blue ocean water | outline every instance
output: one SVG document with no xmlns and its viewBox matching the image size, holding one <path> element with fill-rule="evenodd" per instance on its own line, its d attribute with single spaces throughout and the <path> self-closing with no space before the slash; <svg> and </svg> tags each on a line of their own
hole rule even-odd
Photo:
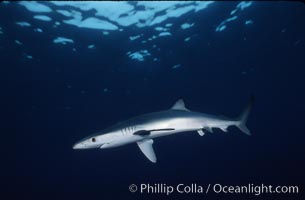
<svg viewBox="0 0 305 200">
<path fill-rule="evenodd" d="M 128 189 L 130 184 L 139 185 L 143 183 L 172 185 L 197 183 L 204 186 L 217 183 L 228 185 L 266 184 L 277 185 L 299 185 L 301 194 L 283 194 L 286 199 L 299 197 L 304 194 L 305 90 L 305 53 L 305 5 L 299 2 L 108 2 L 0 2 L 0 44 L 1 78 L 3 89 L 3 116 L 9 121 L 3 120 L 2 133 L 14 137 L 13 144 L 10 139 L 2 142 L 9 147 L 4 151 L 12 165 L 3 171 L 3 194 L 12 199 L 162 199 L 244 198 L 249 199 L 261 196 L 235 194 L 149 194 L 131 193 Z M 219 130 L 201 137 L 195 132 L 185 133 L 155 139 L 154 147 L 158 160 L 156 164 L 149 162 L 135 144 L 104 150 L 94 149 L 79 151 L 73 150 L 72 146 L 76 141 L 118 122 L 145 113 L 169 109 L 177 99 L 182 98 L 189 109 L 200 112 L 234 117 L 238 116 L 252 93 L 255 97 L 255 103 L 247 124 L 253 136 L 247 136 L 234 127 L 226 133 Z M 275 198 L 283 197 L 278 194 L 269 194 L 262 197 Z"/>
</svg>

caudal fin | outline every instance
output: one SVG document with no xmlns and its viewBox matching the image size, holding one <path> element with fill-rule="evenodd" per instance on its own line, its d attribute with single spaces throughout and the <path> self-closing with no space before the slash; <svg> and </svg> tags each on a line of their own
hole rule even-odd
<svg viewBox="0 0 305 200">
<path fill-rule="evenodd" d="M 239 117 L 238 116 L 236 126 L 243 132 L 248 135 L 251 135 L 251 133 L 249 129 L 247 128 L 246 123 L 251 110 L 252 110 L 254 100 L 254 96 L 251 96 L 249 101 L 246 107 Z"/>
</svg>

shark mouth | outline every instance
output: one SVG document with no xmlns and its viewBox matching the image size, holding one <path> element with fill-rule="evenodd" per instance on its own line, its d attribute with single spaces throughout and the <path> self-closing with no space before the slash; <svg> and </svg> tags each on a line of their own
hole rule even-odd
<svg viewBox="0 0 305 200">
<path fill-rule="evenodd" d="M 108 143 L 104 143 L 100 145 L 99 148 L 101 148 L 106 144 Z"/>
</svg>

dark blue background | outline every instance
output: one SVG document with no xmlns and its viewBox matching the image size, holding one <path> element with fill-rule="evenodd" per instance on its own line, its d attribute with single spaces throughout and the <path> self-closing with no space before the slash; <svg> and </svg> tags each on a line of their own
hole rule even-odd
<svg viewBox="0 0 305 200">
<path fill-rule="evenodd" d="M 222 32 L 215 32 L 216 27 L 239 2 L 222 3 L 218 2 L 198 14 L 187 14 L 177 19 L 171 19 L 178 25 L 173 28 L 173 36 L 158 39 L 155 43 L 162 49 L 152 54 L 160 58 L 160 62 L 153 62 L 151 57 L 142 63 L 131 60 L 126 56 L 126 51 L 143 49 L 145 45 L 129 41 L 127 37 L 141 33 L 149 34 L 151 28 L 128 28 L 123 32 L 113 32 L 105 39 L 99 31 L 88 30 L 65 26 L 55 29 L 43 22 L 35 21 L 31 23 L 44 29 L 44 34 L 37 33 L 32 30 L 16 26 L 14 22 L 30 18 L 29 13 L 19 6 L 11 4 L 6 6 L 0 5 L 0 24 L 5 32 L 0 38 L 0 50 L 2 93 L 2 106 L 3 122 L 1 133 L 14 139 L 4 139 L 4 153 L 8 159 L 9 166 L 4 168 L 1 178 L 4 182 L 2 187 L 3 193 L 12 198 L 25 199 L 106 199 L 165 198 L 165 195 L 147 195 L 131 194 L 127 187 L 132 183 L 159 183 L 174 184 L 195 182 L 202 185 L 217 183 L 236 185 L 254 184 L 297 185 L 304 191 L 305 95 L 304 43 L 305 27 L 305 4 L 294 2 L 256 2 L 235 21 L 229 24 L 228 28 Z M 220 131 L 201 137 L 196 133 L 188 133 L 156 139 L 154 145 L 158 160 L 158 164 L 153 164 L 146 159 L 135 144 L 107 150 L 91 150 L 77 151 L 72 149 L 72 145 L 78 140 L 96 131 L 118 122 L 140 114 L 169 108 L 179 98 L 183 98 L 188 109 L 209 113 L 219 113 L 229 117 L 236 117 L 243 108 L 251 94 L 255 95 L 256 101 L 248 123 L 253 135 L 249 137 L 235 128 L 230 128 L 228 134 Z M 77 52 L 72 51 L 72 45 L 65 46 L 52 44 L 52 39 L 58 36 L 63 36 L 74 39 Z M 186 21 L 197 23 L 193 28 L 183 31 L 177 26 Z M 202 199 L 212 195 L 189 195 L 185 196 L 175 194 L 171 198 L 193 198 Z M 21 55 L 27 51 L 35 58 L 30 61 Z M 96 44 L 97 50 L 90 51 L 86 48 L 88 44 Z M 251 19 L 255 22 L 250 27 L 243 24 L 246 19 Z M 198 34 L 187 43 L 182 40 L 192 34 Z M 25 42 L 23 46 L 14 45 L 15 38 Z M 172 65 L 182 64 L 181 68 L 171 69 Z M 242 195 L 228 195 L 224 197 L 240 198 Z M 278 198 L 278 195 L 265 195 L 270 198 Z M 299 196 L 287 194 L 286 198 Z M 108 88 L 109 92 L 104 92 L 103 88 Z"/>
</svg>

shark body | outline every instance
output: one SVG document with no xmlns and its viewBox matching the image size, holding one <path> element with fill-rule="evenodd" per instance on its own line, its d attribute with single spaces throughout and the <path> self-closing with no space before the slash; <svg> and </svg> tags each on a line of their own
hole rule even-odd
<svg viewBox="0 0 305 200">
<path fill-rule="evenodd" d="M 83 139 L 74 145 L 72 149 L 82 149 L 101 148 L 101 149 L 118 147 L 124 145 L 132 143 L 136 143 L 145 156 L 152 162 L 156 163 L 157 159 L 153 147 L 153 139 L 159 137 L 170 135 L 182 132 L 197 131 L 200 136 L 202 136 L 207 132 L 213 132 L 213 128 L 218 128 L 227 133 L 227 128 L 231 126 L 236 126 L 243 132 L 248 135 L 250 135 L 250 131 L 245 125 L 253 103 L 253 96 L 250 100 L 248 105 L 238 118 L 234 119 L 230 119 L 225 117 L 212 115 L 191 111 L 185 107 L 185 105 L 182 99 L 178 100 L 170 109 L 163 111 L 146 114 L 138 116 L 117 124 L 102 131 L 94 134 Z"/>
</svg>

